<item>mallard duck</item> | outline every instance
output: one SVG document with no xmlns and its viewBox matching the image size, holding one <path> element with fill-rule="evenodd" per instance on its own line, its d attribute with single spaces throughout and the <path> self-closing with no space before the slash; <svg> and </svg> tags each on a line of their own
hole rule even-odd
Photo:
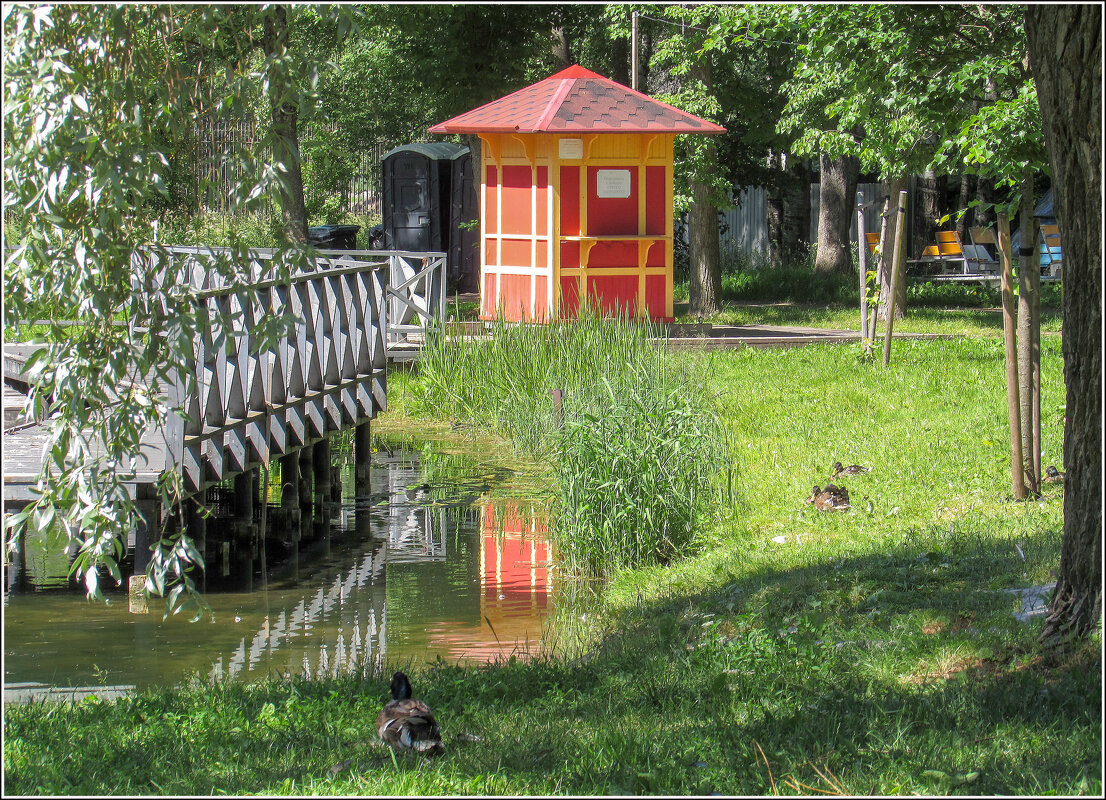
<svg viewBox="0 0 1106 800">
<path fill-rule="evenodd" d="M 1046 468 L 1043 478 L 1043 483 L 1056 484 L 1063 484 L 1065 480 L 1065 473 L 1060 472 L 1055 466 L 1051 465 Z"/>
<path fill-rule="evenodd" d="M 833 484 L 829 484 L 823 489 L 815 484 L 812 493 L 805 502 L 812 504 L 820 511 L 837 510 L 847 510 L 850 506 L 848 491 L 845 487 L 839 487 Z"/>
<path fill-rule="evenodd" d="M 402 672 L 396 672 L 391 683 L 392 700 L 386 704 L 377 719 L 377 732 L 383 741 L 395 749 L 413 751 L 430 755 L 439 752 L 442 746 L 440 729 L 429 707 L 423 701 L 412 698 L 412 688 L 408 677 Z"/>
<path fill-rule="evenodd" d="M 859 474 L 869 472 L 872 468 L 856 464 L 845 466 L 840 461 L 836 461 L 833 466 L 833 471 L 830 479 L 843 475 L 850 476 Z"/>
</svg>

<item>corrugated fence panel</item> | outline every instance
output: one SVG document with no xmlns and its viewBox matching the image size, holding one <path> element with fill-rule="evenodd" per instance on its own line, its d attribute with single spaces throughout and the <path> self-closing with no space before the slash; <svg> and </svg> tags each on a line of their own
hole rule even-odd
<svg viewBox="0 0 1106 800">
<path fill-rule="evenodd" d="M 756 254 L 768 256 L 768 235 L 766 214 L 767 192 L 763 187 L 743 187 L 735 197 L 736 207 L 723 212 L 720 228 L 720 246 L 723 251 L 728 250 L 739 252 L 747 257 Z M 810 189 L 811 213 L 810 241 L 816 243 L 819 206 L 819 184 L 813 182 Z M 864 202 L 869 203 L 882 197 L 882 183 L 864 183 L 858 185 L 857 191 L 861 192 Z M 866 215 L 866 232 L 879 232 L 881 225 L 880 213 L 883 208 L 877 203 Z M 857 242 L 855 205 L 851 203 L 850 241 Z M 683 238 L 686 243 L 686 224 L 683 228 Z"/>
<path fill-rule="evenodd" d="M 745 187 L 734 197 L 737 207 L 724 212 L 720 233 L 720 246 L 723 250 L 730 249 L 741 253 L 747 257 L 754 253 L 767 254 L 768 248 L 768 236 L 766 220 L 767 191 L 760 187 Z"/>
<path fill-rule="evenodd" d="M 810 191 L 811 215 L 810 242 L 817 242 L 817 229 L 820 204 L 818 183 L 812 183 Z M 882 183 L 864 183 L 857 186 L 857 191 L 861 192 L 865 203 L 869 203 L 882 197 Z M 868 211 L 866 218 L 866 232 L 879 232 L 881 227 L 880 214 L 883 206 L 877 205 Z M 857 242 L 857 224 L 855 202 L 855 198 L 851 198 L 849 205 L 851 209 L 851 220 L 849 236 L 851 242 Z"/>
</svg>

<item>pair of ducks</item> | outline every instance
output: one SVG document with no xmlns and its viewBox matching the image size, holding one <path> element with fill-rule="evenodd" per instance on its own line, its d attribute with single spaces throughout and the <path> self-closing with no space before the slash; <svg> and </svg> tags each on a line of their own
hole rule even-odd
<svg viewBox="0 0 1106 800">
<path fill-rule="evenodd" d="M 817 485 L 813 487 L 812 493 L 805 501 L 812 504 L 820 511 L 844 511 L 850 509 L 850 501 L 848 490 L 843 486 L 830 483 L 823 488 Z M 870 467 L 855 464 L 847 466 L 838 461 L 834 463 L 831 479 L 835 479 L 840 475 L 852 476 L 870 471 Z"/>
</svg>

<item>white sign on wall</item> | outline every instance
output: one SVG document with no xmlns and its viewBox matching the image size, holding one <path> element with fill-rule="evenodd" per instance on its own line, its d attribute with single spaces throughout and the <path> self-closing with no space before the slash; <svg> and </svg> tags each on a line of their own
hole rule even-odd
<svg viewBox="0 0 1106 800">
<path fill-rule="evenodd" d="M 576 138 L 563 138 L 559 140 L 559 159 L 583 159 L 583 144 L 582 139 Z"/>
<path fill-rule="evenodd" d="M 596 172 L 597 179 L 596 194 L 597 198 L 629 198 L 631 193 L 631 182 L 630 169 L 601 169 Z"/>
</svg>

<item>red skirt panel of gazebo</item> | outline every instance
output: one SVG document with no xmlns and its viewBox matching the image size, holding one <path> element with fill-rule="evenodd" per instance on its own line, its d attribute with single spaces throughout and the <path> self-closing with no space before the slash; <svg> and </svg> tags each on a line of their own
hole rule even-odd
<svg viewBox="0 0 1106 800">
<path fill-rule="evenodd" d="M 481 140 L 481 318 L 544 322 L 555 315 L 574 317 L 586 301 L 607 314 L 646 316 L 655 320 L 672 320 L 673 219 L 672 214 L 674 134 L 687 132 L 716 133 L 723 129 L 578 67 L 572 67 L 536 84 L 429 129 L 434 133 L 477 133 Z"/>
</svg>

